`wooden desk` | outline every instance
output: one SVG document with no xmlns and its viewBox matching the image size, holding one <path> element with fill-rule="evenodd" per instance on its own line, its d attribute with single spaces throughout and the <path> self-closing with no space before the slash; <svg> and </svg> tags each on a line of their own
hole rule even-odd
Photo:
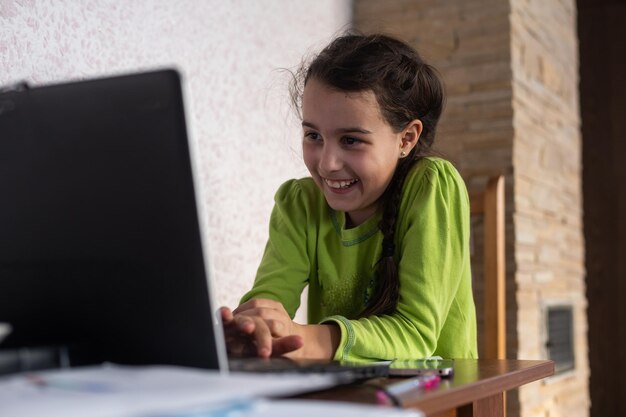
<svg viewBox="0 0 626 417">
<path fill-rule="evenodd" d="M 476 417 L 502 416 L 504 412 L 504 392 L 554 374 L 554 362 L 543 360 L 497 360 L 481 359 L 475 360 L 459 359 L 455 360 L 454 377 L 448 380 L 444 379 L 438 388 L 427 392 L 415 392 L 400 398 L 403 407 L 421 409 L 428 417 L 441 416 Z M 346 386 L 304 395 L 300 398 L 348 401 L 364 403 L 376 403 L 375 393 L 378 386 L 393 383 L 399 379 L 381 378 L 361 384 Z"/>
</svg>

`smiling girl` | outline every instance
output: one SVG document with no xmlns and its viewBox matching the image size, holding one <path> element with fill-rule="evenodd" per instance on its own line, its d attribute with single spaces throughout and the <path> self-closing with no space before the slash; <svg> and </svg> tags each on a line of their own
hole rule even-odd
<svg viewBox="0 0 626 417">
<path fill-rule="evenodd" d="M 292 91 L 302 117 L 303 159 L 312 177 L 288 181 L 278 189 L 270 222 L 270 236 L 253 286 L 234 311 L 222 307 L 221 312 L 230 354 L 359 360 L 366 359 L 413 359 L 436 355 L 452 358 L 477 357 L 475 308 L 472 296 L 469 254 L 469 206 L 466 188 L 456 169 L 447 161 L 429 155 L 443 103 L 443 87 L 436 73 L 411 47 L 398 40 L 382 35 L 345 35 L 334 40 L 297 76 Z M 307 326 L 291 321 L 299 305 L 301 292 L 309 285 Z"/>
</svg>

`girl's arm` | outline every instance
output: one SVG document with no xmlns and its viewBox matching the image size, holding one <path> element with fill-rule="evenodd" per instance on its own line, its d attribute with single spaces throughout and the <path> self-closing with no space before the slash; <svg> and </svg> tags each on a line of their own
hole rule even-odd
<svg viewBox="0 0 626 417">
<path fill-rule="evenodd" d="M 240 356 L 252 356 L 257 355 L 263 357 L 284 355 L 289 357 L 332 358 L 340 339 L 340 330 L 335 324 L 313 325 L 301 325 L 292 321 L 300 302 L 301 292 L 308 283 L 311 267 L 309 248 L 315 246 L 316 234 L 309 235 L 307 225 L 314 224 L 317 217 L 313 212 L 324 209 L 325 203 L 322 194 L 311 192 L 316 186 L 311 182 L 308 188 L 301 184 L 303 180 L 290 180 L 281 186 L 275 196 L 275 205 L 270 219 L 269 230 L 269 237 L 253 289 L 242 297 L 240 306 L 232 312 L 226 308 L 222 308 L 222 315 L 229 353 Z"/>
</svg>

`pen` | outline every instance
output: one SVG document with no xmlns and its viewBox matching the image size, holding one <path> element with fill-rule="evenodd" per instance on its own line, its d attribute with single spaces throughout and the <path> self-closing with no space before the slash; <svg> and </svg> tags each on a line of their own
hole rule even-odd
<svg viewBox="0 0 626 417">
<path fill-rule="evenodd" d="M 408 379 L 403 381 L 387 385 L 376 392 L 376 399 L 378 404 L 400 406 L 401 404 L 400 398 L 407 394 L 412 392 L 429 390 L 437 387 L 441 379 L 438 375 L 432 374 Z"/>
</svg>

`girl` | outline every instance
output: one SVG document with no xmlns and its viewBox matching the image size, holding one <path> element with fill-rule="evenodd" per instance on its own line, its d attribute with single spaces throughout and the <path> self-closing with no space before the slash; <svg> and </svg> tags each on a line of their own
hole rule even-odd
<svg viewBox="0 0 626 417">
<path fill-rule="evenodd" d="M 423 62 L 415 50 L 398 40 L 382 35 L 345 35 L 334 40 L 308 66 L 297 74 L 292 91 L 302 117 L 303 159 L 312 177 L 285 182 L 276 193 L 267 246 L 253 286 L 234 311 L 222 307 L 221 311 L 230 355 L 244 355 L 331 358 L 342 360 L 385 359 L 414 359 L 436 355 L 452 358 L 477 357 L 475 310 L 472 296 L 469 254 L 469 201 L 463 181 L 450 163 L 429 155 L 443 103 L 443 87 L 433 68 Z M 301 291 L 309 284 L 308 322 L 316 324 L 300 325 L 291 320 L 298 308 Z"/>
</svg>

